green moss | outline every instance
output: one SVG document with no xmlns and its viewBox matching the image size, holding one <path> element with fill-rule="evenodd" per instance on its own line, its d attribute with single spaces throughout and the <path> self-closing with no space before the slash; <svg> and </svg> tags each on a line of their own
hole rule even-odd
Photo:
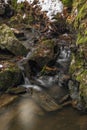
<svg viewBox="0 0 87 130">
<path fill-rule="evenodd" d="M 2 24 L 0 27 L 0 48 L 6 50 L 4 49 L 8 50 L 15 55 L 21 55 L 25 56 L 26 55 L 28 51 L 21 43 L 15 36 L 13 32 L 10 27 L 5 24 Z"/>
<path fill-rule="evenodd" d="M 86 2 L 86 0 L 78 0 L 80 1 L 77 0 L 77 7 L 79 12 L 82 7 Z"/>
<path fill-rule="evenodd" d="M 62 3 L 65 5 L 63 6 L 72 7 L 72 4 L 73 0 L 62 0 Z"/>
<path fill-rule="evenodd" d="M 79 28 L 80 23 L 81 25 L 82 20 L 87 18 L 87 4 L 82 4 L 84 5 L 80 7 L 82 8 L 80 8 L 77 16 L 75 20 L 74 25 L 75 28 Z"/>
<path fill-rule="evenodd" d="M 87 4 L 84 4 L 80 10 L 77 18 L 79 21 L 84 19 L 85 17 L 86 19 L 87 13 Z"/>
<path fill-rule="evenodd" d="M 84 100 L 87 104 L 87 70 L 83 70 L 83 71 L 79 73 L 80 74 L 76 76 L 78 77 L 76 78 L 80 83 L 80 96 L 83 97 Z"/>
<path fill-rule="evenodd" d="M 42 43 L 44 46 L 45 44 L 47 48 L 50 47 L 54 47 L 54 41 L 49 39 L 45 39 L 47 40 L 43 40 Z"/>
<path fill-rule="evenodd" d="M 77 37 L 77 44 L 84 44 L 87 43 L 87 36 L 86 36 L 87 34 L 86 34 L 87 33 L 87 31 L 84 31 L 84 35 L 82 35 L 80 32 Z M 85 34 L 86 34 L 86 35 Z"/>
<path fill-rule="evenodd" d="M 72 54 L 72 61 L 70 66 L 70 70 L 69 70 L 71 74 L 75 74 L 76 73 L 81 69 L 82 69 L 83 63 L 83 52 L 78 53 L 76 56 L 76 54 Z"/>
<path fill-rule="evenodd" d="M 81 82 L 84 81 L 85 82 L 85 78 L 87 78 L 87 70 L 83 70 L 82 72 L 79 73 L 79 75 L 77 76 L 77 80 Z M 87 79 L 86 80 L 87 80 Z"/>
<path fill-rule="evenodd" d="M 12 0 L 11 3 L 13 8 L 16 9 L 17 7 L 17 0 Z"/>
<path fill-rule="evenodd" d="M 44 75 L 46 72 L 46 65 L 44 65 L 40 73 L 42 75 Z"/>
<path fill-rule="evenodd" d="M 80 46 L 79 47 L 77 53 L 73 54 L 72 57 L 72 62 L 70 68 L 70 74 L 71 72 L 74 77 L 75 75 L 77 82 L 78 80 L 80 84 L 79 91 L 80 99 L 82 104 L 84 104 L 83 107 L 87 109 L 87 70 L 85 66 L 86 66 L 87 49 L 86 45 L 87 47 L 87 0 L 76 0 L 74 1 L 73 2 L 73 8 L 72 15 L 74 15 L 75 13 L 76 8 L 78 13 L 77 12 L 77 16 L 76 14 L 75 17 L 73 23 L 74 23 L 73 25 L 76 30 L 77 34 L 76 44 Z"/>
</svg>

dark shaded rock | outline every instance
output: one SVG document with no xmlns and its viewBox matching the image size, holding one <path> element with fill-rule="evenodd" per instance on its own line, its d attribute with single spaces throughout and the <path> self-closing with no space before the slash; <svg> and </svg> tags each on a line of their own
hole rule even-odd
<svg viewBox="0 0 87 130">
<path fill-rule="evenodd" d="M 66 33 L 69 33 L 70 32 L 67 22 L 66 24 L 66 19 L 60 14 L 59 13 L 55 16 L 54 16 L 53 20 L 54 18 L 54 22 L 51 23 L 51 32 L 54 37 L 56 37 L 54 36 L 58 37 L 58 35 Z"/>
<path fill-rule="evenodd" d="M 24 38 L 25 36 L 23 31 L 20 31 L 14 28 L 11 28 L 11 29 L 15 35 L 16 37 L 20 39 L 20 38 Z"/>
<path fill-rule="evenodd" d="M 5 92 L 13 95 L 23 94 L 26 93 L 26 88 L 21 86 L 20 87 L 16 87 L 10 88 Z"/>
<path fill-rule="evenodd" d="M 0 2 L 0 16 L 3 17 L 9 17 L 9 18 L 14 15 L 14 11 L 11 5 L 9 4 L 7 4 L 9 3 L 2 0 Z"/>
</svg>

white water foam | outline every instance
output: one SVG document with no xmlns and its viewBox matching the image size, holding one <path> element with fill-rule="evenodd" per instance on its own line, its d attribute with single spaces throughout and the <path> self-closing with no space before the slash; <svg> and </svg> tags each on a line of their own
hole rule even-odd
<svg viewBox="0 0 87 130">
<path fill-rule="evenodd" d="M 54 15 L 55 15 L 59 12 L 60 14 L 63 10 L 63 5 L 61 1 L 59 0 L 38 0 L 37 6 L 38 5 L 43 9 L 40 11 L 46 11 L 47 12 L 47 16 L 48 16 L 50 20 L 52 19 Z M 27 0 L 28 2 L 32 4 L 34 0 Z M 26 0 L 19 0 L 16 2 L 21 3 L 19 2 L 23 2 Z"/>
<path fill-rule="evenodd" d="M 0 64 L 0 68 L 3 68 L 3 66 L 4 65 Z"/>
</svg>

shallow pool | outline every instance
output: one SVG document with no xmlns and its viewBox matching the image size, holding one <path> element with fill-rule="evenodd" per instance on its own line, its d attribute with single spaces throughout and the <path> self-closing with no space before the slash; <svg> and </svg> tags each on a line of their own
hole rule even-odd
<svg viewBox="0 0 87 130">
<path fill-rule="evenodd" d="M 2 109 L 4 110 L 0 110 L 0 130 L 87 130 L 87 115 L 83 115 L 78 112 L 70 107 L 65 108 L 60 111 L 52 112 L 48 113 L 41 109 L 38 104 L 37 104 L 31 99 L 27 96 L 23 97 L 20 97 L 20 99 L 14 103 L 5 108 Z"/>
</svg>

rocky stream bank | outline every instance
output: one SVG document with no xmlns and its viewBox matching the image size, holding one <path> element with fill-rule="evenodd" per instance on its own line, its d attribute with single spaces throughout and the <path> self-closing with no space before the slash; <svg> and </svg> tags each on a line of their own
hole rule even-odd
<svg viewBox="0 0 87 130">
<path fill-rule="evenodd" d="M 76 109 L 86 113 L 87 111 L 87 52 L 87 40 L 86 36 L 87 26 L 86 28 L 87 20 L 86 15 L 87 9 L 86 5 L 86 0 L 83 1 L 81 0 L 78 2 L 77 0 L 69 2 L 69 0 L 62 0 L 64 5 L 63 12 L 57 14 L 50 20 L 47 16 L 45 11 L 41 11 L 41 8 L 37 4 L 38 1 L 34 1 L 31 5 L 27 1 L 19 3 L 15 0 L 14 1 L 9 0 L 7 4 L 1 0 L 0 3 L 0 62 L 0 108 L 8 104 L 21 95 L 28 93 L 41 107 L 47 111 L 54 111 L 62 108 L 69 105 Z"/>
</svg>

